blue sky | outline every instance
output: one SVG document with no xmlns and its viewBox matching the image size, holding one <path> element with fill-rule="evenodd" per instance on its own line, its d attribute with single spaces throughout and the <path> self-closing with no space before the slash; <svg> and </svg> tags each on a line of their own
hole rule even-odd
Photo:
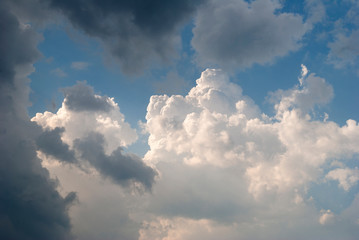
<svg viewBox="0 0 359 240">
<path fill-rule="evenodd" d="M 1 152 L 5 159 L 0 167 L 1 173 L 11 172 L 0 185 L 0 192 L 10 192 L 9 197 L 0 199 L 0 203 L 8 210 L 0 210 L 0 218 L 4 217 L 7 231 L 0 238 L 37 239 L 55 235 L 57 239 L 136 239 L 140 240 L 247 239 L 357 239 L 359 219 L 359 172 L 358 168 L 359 144 L 359 2 L 355 0 L 336 1 L 322 0 L 287 1 L 261 0 L 136 1 L 68 1 L 52 0 L 6 1 L 0 5 L 0 11 L 7 12 L 1 20 L 5 30 L 1 38 L 4 60 L 0 63 L 3 118 L 1 136 L 4 142 Z M 52 227 L 41 227 L 42 218 Z M 17 218 L 26 219 L 29 223 L 20 224 Z M 27 185 L 17 179 L 31 179 Z M 51 206 L 58 206 L 58 211 L 50 211 Z M 33 230 L 26 227 L 31 221 Z"/>
</svg>

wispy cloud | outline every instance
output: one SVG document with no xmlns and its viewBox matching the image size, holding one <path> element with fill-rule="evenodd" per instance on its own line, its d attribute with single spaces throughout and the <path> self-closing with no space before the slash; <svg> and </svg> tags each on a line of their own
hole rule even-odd
<svg viewBox="0 0 359 240">
<path fill-rule="evenodd" d="M 56 69 L 51 70 L 51 74 L 52 74 L 58 77 L 62 78 L 67 77 L 67 73 L 65 72 L 60 68 L 56 68 Z"/>
<path fill-rule="evenodd" d="M 72 62 L 71 64 L 71 68 L 73 69 L 80 70 L 84 70 L 88 68 L 90 64 L 87 62 L 83 62 L 77 61 L 79 62 Z"/>
</svg>

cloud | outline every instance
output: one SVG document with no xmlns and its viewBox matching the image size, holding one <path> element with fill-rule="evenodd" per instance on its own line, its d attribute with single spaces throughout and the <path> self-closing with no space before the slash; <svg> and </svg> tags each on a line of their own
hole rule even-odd
<svg viewBox="0 0 359 240">
<path fill-rule="evenodd" d="M 133 220 L 131 216 L 133 212 L 132 209 L 138 209 L 141 204 L 135 199 L 142 199 L 132 189 L 119 187 L 118 183 L 116 183 L 109 178 L 105 179 L 95 171 L 90 171 L 88 168 L 87 171 L 70 164 L 60 164 L 50 156 L 46 156 L 39 152 L 39 155 L 47 169 L 49 169 L 51 176 L 56 177 L 62 185 L 59 189 L 61 194 L 65 194 L 69 191 L 75 191 L 78 197 L 77 202 L 70 209 L 69 214 L 71 218 L 72 230 L 73 235 L 79 240 L 117 239 L 138 240 L 138 231 L 140 227 L 140 223 Z M 141 194 L 147 194 L 146 192 Z"/>
<path fill-rule="evenodd" d="M 58 128 L 58 127 L 52 130 L 45 130 L 37 139 L 36 143 L 39 149 L 44 153 L 48 155 L 50 155 L 62 161 L 72 163 L 76 162 L 75 155 L 74 151 L 70 150 L 68 145 L 63 143 L 61 139 L 61 134 L 66 130 L 63 128 Z"/>
<path fill-rule="evenodd" d="M 55 181 L 49 178 L 49 172 L 41 166 L 41 162 L 36 155 L 35 138 L 42 132 L 35 124 L 31 123 L 27 115 L 28 98 L 30 89 L 28 75 L 34 71 L 32 64 L 40 55 L 36 48 L 40 36 L 35 33 L 31 27 L 20 22 L 18 18 L 14 15 L 7 1 L 1 1 L 0 6 L 0 23 L 2 33 L 0 37 L 0 50 L 2 55 L 0 63 L 0 110 L 1 114 L 0 121 L 0 153 L 1 157 L 0 166 L 0 239 L 72 239 L 70 232 L 71 226 L 67 211 L 76 194 L 72 193 L 63 198 L 56 190 L 57 185 Z"/>
<path fill-rule="evenodd" d="M 359 58 L 359 48 L 357 43 L 359 40 L 359 26 L 358 22 L 359 18 L 359 3 L 356 1 L 348 1 L 349 7 L 350 7 L 343 18 L 339 19 L 335 22 L 335 27 L 333 31 L 333 41 L 328 43 L 329 52 L 328 57 L 328 62 L 334 65 L 334 67 L 340 69 L 340 68 L 353 67 L 357 66 Z"/>
<path fill-rule="evenodd" d="M 63 69 L 57 68 L 52 70 L 51 69 L 51 74 L 52 74 L 58 77 L 62 78 L 67 77 L 67 73 L 62 70 Z"/>
<path fill-rule="evenodd" d="M 318 105 L 324 105 L 328 103 L 334 96 L 334 92 L 332 86 L 326 83 L 325 79 L 316 76 L 312 73 L 307 77 L 304 76 L 309 72 L 303 64 L 302 67 L 302 76 L 303 77 L 299 78 L 300 86 L 296 86 L 292 89 L 284 91 L 280 90 L 271 94 L 270 100 L 275 103 L 274 107 L 277 113 L 277 117 L 282 117 L 285 112 L 294 107 L 299 111 L 303 113 L 306 113 L 311 110 L 314 110 L 314 107 Z"/>
<path fill-rule="evenodd" d="M 314 24 L 323 21 L 326 16 L 326 8 L 325 6 L 321 0 L 306 0 L 305 3 L 305 8 L 308 14 L 308 17 L 307 22 Z"/>
<path fill-rule="evenodd" d="M 87 62 L 72 62 L 71 64 L 71 68 L 78 70 L 86 70 L 90 64 Z"/>
<path fill-rule="evenodd" d="M 156 92 L 160 94 L 169 94 L 169 95 L 182 93 L 187 86 L 188 88 L 188 83 L 176 72 L 169 72 L 166 76 L 164 80 L 160 81 L 159 81 L 152 82 Z"/>
<path fill-rule="evenodd" d="M 328 56 L 329 62 L 334 64 L 334 66 L 338 68 L 342 68 L 348 65 L 355 65 L 357 62 L 359 55 L 359 47 L 357 43 L 358 43 L 359 39 L 359 30 L 353 30 L 350 34 L 346 34 L 340 33 L 335 36 L 335 38 L 334 42 L 330 42 L 327 46 L 331 49 Z"/>
<path fill-rule="evenodd" d="M 109 177 L 117 183 L 126 186 L 133 181 L 141 183 L 148 189 L 151 189 L 154 179 L 157 174 L 152 168 L 144 164 L 141 158 L 133 154 L 124 154 L 122 149 L 120 147 L 113 151 L 110 156 L 106 155 L 103 148 L 104 138 L 101 134 L 92 133 L 83 139 L 76 139 L 74 143 L 76 149 L 81 152 L 82 158 L 86 159 L 101 173 L 105 176 Z"/>
<path fill-rule="evenodd" d="M 73 26 L 83 31 L 90 36 L 95 37 L 101 40 L 108 51 L 118 60 L 122 70 L 127 73 L 137 73 L 141 71 L 154 61 L 158 61 L 167 62 L 169 58 L 174 56 L 180 40 L 179 35 L 180 26 L 186 22 L 201 2 L 201 0 L 191 1 L 161 1 L 163 0 L 147 2 L 142 0 L 134 2 L 122 1 L 109 1 L 101 2 L 93 0 L 84 2 L 79 0 L 73 1 L 48 0 L 49 7 L 55 11 L 60 12 L 69 19 Z"/>
<path fill-rule="evenodd" d="M 315 239 L 319 238 L 336 239 L 340 236 L 344 239 L 351 239 L 355 232 L 356 222 L 343 211 L 337 214 L 344 222 L 324 231 L 322 227 L 331 222 L 331 215 L 325 215 L 316 204 L 317 198 L 309 194 L 313 183 L 324 184 L 328 178 L 326 172 L 332 162 L 345 164 L 347 160 L 358 154 L 359 126 L 354 120 L 348 120 L 346 125 L 340 126 L 330 120 L 322 121 L 313 118 L 315 106 L 328 103 L 333 96 L 333 89 L 326 81 L 313 73 L 303 79 L 303 85 L 287 90 L 277 91 L 274 106 L 275 113 L 273 117 L 263 114 L 250 98 L 243 95 L 240 87 L 230 81 L 226 74 L 221 70 L 207 69 L 196 82 L 196 86 L 185 96 L 152 96 L 147 109 L 146 127 L 150 149 L 145 156 L 145 161 L 156 166 L 160 174 L 152 190 L 153 194 L 147 197 L 148 211 L 151 217 L 144 219 L 145 224 L 140 232 L 140 239 L 191 239 L 206 238 L 209 233 L 213 236 L 226 236 L 226 239 L 278 239 L 279 236 L 296 237 L 295 239 Z M 345 224 L 353 229 L 347 234 Z M 208 232 L 195 230 L 208 228 Z M 199 225 L 194 229 L 189 227 Z"/>
<path fill-rule="evenodd" d="M 329 224 L 333 224 L 334 220 L 334 214 L 329 210 L 324 211 L 323 209 L 322 213 L 324 213 L 320 216 L 319 220 L 320 224 L 325 225 Z"/>
<path fill-rule="evenodd" d="M 359 172 L 358 168 L 353 169 L 347 168 L 341 168 L 343 169 L 338 168 L 338 169 L 331 170 L 326 176 L 326 178 L 331 180 L 335 180 L 339 181 L 339 185 L 346 191 L 347 191 L 356 184 L 359 180 Z"/>
<path fill-rule="evenodd" d="M 242 69 L 250 67 L 255 63 L 262 64 L 272 63 L 276 57 L 282 57 L 293 51 L 297 50 L 301 46 L 300 42 L 307 31 L 311 29 L 311 24 L 303 23 L 302 17 L 296 14 L 280 12 L 282 6 L 276 1 L 270 1 L 258 0 L 249 2 L 228 0 L 224 1 L 217 1 L 213 0 L 199 9 L 197 12 L 193 34 L 192 45 L 197 53 L 197 59 L 201 66 L 219 66 L 226 69 Z"/>
<path fill-rule="evenodd" d="M 67 88 L 62 89 L 65 96 L 65 102 L 66 107 L 72 111 L 100 111 L 107 112 L 111 111 L 114 107 L 113 102 L 109 97 L 103 96 L 95 95 L 92 87 L 86 85 L 86 82 L 78 82 L 75 86 Z"/>
<path fill-rule="evenodd" d="M 61 108 L 55 113 L 48 112 L 42 113 L 37 113 L 32 120 L 41 126 L 47 134 L 40 139 L 40 148 L 45 154 L 49 154 L 61 161 L 65 159 L 60 153 L 56 152 L 56 148 L 61 148 L 64 154 L 68 155 L 69 151 L 65 146 L 69 146 L 70 151 L 75 153 L 76 157 L 86 161 L 105 177 L 108 177 L 117 183 L 126 186 L 130 185 L 130 183 L 138 183 L 143 185 L 146 189 L 150 189 L 157 174 L 153 169 L 145 164 L 140 157 L 133 154 L 124 154 L 122 149 L 137 140 L 137 135 L 135 130 L 125 121 L 124 117 L 114 99 L 106 96 L 100 96 L 95 94 L 93 88 L 89 86 L 84 82 L 78 82 L 76 85 L 63 89 L 65 97 Z M 87 166 L 77 160 L 84 168 Z M 50 139 L 46 143 L 42 143 L 48 138 Z M 59 135 L 61 132 L 61 139 Z"/>
</svg>

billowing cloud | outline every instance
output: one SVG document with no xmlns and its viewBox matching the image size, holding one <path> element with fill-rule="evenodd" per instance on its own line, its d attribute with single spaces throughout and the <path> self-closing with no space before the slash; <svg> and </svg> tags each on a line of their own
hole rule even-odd
<svg viewBox="0 0 359 240">
<path fill-rule="evenodd" d="M 79 82 L 74 86 L 63 89 L 65 97 L 62 106 L 57 113 L 46 112 L 37 114 L 32 120 L 36 122 L 44 128 L 46 134 L 40 137 L 38 141 L 39 147 L 42 152 L 56 158 L 61 161 L 65 156 L 60 155 L 57 151 L 60 147 L 63 151 L 63 154 L 76 152 L 76 157 L 86 161 L 103 175 L 122 185 L 126 186 L 132 183 L 141 183 L 145 188 L 150 189 L 157 174 L 152 168 L 144 164 L 141 158 L 133 154 L 124 154 L 122 149 L 137 140 L 137 135 L 135 130 L 125 121 L 124 116 L 120 111 L 119 107 L 112 98 L 95 94 L 93 88 L 83 82 Z M 71 162 L 76 162 L 71 158 L 72 155 L 67 154 L 68 158 L 64 161 Z M 46 139 L 50 140 L 45 143 Z M 69 149 L 65 149 L 68 145 Z"/>
<path fill-rule="evenodd" d="M 296 14 L 281 12 L 281 4 L 277 1 L 269 1 L 263 0 L 249 1 L 234 1 L 232 0 L 220 1 L 213 0 L 199 9 L 196 16 L 195 25 L 193 32 L 192 44 L 197 53 L 197 59 L 200 64 L 204 66 L 219 66 L 226 69 L 241 69 L 249 67 L 256 63 L 262 64 L 271 63 L 277 57 L 281 57 L 286 55 L 291 51 L 297 50 L 300 46 L 300 42 L 305 33 L 311 28 L 311 23 L 304 23 L 302 17 Z"/>
<path fill-rule="evenodd" d="M 0 110 L 1 114 L 0 121 L 0 153 L 1 157 L 0 168 L 0 239 L 72 239 L 70 232 L 71 224 L 67 212 L 72 201 L 76 196 L 73 192 L 63 198 L 56 190 L 57 185 L 55 181 L 49 178 L 49 172 L 41 166 L 41 162 L 36 153 L 36 146 L 34 141 L 41 131 L 27 116 L 27 111 L 29 91 L 29 81 L 27 77 L 33 70 L 32 63 L 40 56 L 36 48 L 40 36 L 36 34 L 30 26 L 23 23 L 12 13 L 7 1 L 0 1 L 0 26 L 1 30 L 0 43 L 1 58 L 0 65 Z"/>
<path fill-rule="evenodd" d="M 347 209 L 334 215 L 331 209 L 324 210 L 316 205 L 316 198 L 309 193 L 313 183 L 324 184 L 329 180 L 339 180 L 339 185 L 335 188 L 356 184 L 356 170 L 346 166 L 346 161 L 359 153 L 359 125 L 353 120 L 348 120 L 346 125 L 342 126 L 327 120 L 317 120 L 313 113 L 319 110 L 314 106 L 328 103 L 333 96 L 333 89 L 324 79 L 312 74 L 302 74 L 302 84 L 288 90 L 277 91 L 273 100 L 275 112 L 273 117 L 263 114 L 250 98 L 243 95 L 240 86 L 230 82 L 224 71 L 207 69 L 197 81 L 197 85 L 185 96 L 152 96 L 148 107 L 146 129 L 149 134 L 149 142 L 150 149 L 145 156 L 145 160 L 155 165 L 160 173 L 160 178 L 153 187 L 153 194 L 147 198 L 148 212 L 152 214 L 153 218 L 146 219 L 140 234 L 140 239 L 194 239 L 225 235 L 227 239 L 277 239 L 282 236 L 311 239 L 319 238 L 334 239 L 339 237 L 350 240 L 356 233 L 357 219 L 347 214 L 348 209 L 357 212 L 354 200 Z M 344 174 L 335 168 L 339 162 L 349 170 Z M 331 225 L 336 217 L 342 219 L 342 224 Z M 352 230 L 348 233 L 344 233 L 345 225 Z M 195 231 L 202 228 L 207 230 Z M 283 232 L 283 225 L 287 231 Z M 189 226 L 198 226 L 193 229 Z"/>
</svg>

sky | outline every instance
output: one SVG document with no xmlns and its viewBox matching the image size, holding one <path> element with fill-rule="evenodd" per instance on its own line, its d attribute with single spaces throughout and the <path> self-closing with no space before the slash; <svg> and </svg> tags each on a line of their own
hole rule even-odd
<svg viewBox="0 0 359 240">
<path fill-rule="evenodd" d="M 0 156 L 0 239 L 111 240 L 173 240 L 222 239 L 228 240 L 331 239 L 355 240 L 359 235 L 359 94 L 359 0 L 309 0 L 297 1 L 275 0 L 140 0 L 136 1 L 92 0 L 2 0 L 0 4 Z"/>
</svg>

